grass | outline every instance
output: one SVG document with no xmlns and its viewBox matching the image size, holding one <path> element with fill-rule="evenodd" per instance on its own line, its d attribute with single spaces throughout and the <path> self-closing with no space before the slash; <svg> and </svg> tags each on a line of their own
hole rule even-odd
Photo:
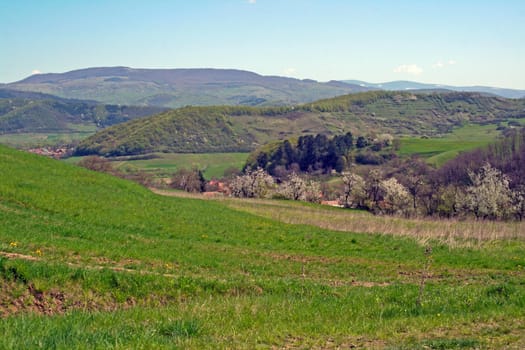
<svg viewBox="0 0 525 350">
<path fill-rule="evenodd" d="M 439 138 L 402 138 L 399 153 L 402 156 L 408 156 L 416 154 L 426 159 L 428 163 L 436 166 L 440 166 L 447 161 L 454 158 L 462 151 L 466 151 L 485 146 L 494 141 L 500 135 L 500 131 L 496 130 L 497 124 L 481 125 L 475 125 L 469 124 L 455 130 L 451 133 Z"/>
<path fill-rule="evenodd" d="M 190 193 L 174 190 L 151 189 L 156 193 L 166 196 L 184 198 L 218 201 L 230 208 L 277 221 L 297 225 L 311 225 L 326 229 L 345 232 L 377 233 L 415 238 L 422 246 L 430 241 L 437 242 L 453 247 L 479 247 L 488 242 L 518 239 L 524 238 L 525 226 L 524 222 L 510 221 L 505 222 L 495 221 L 452 219 L 415 218 L 408 219 L 402 217 L 374 215 L 365 210 L 346 209 L 297 201 L 254 199 L 242 199 L 223 197 L 207 197 L 200 194 Z"/>
<path fill-rule="evenodd" d="M 69 144 L 75 141 L 79 141 L 94 134 L 96 130 L 93 127 L 92 130 L 64 133 L 21 133 L 0 135 L 0 144 L 3 144 L 18 148 L 24 148 L 39 147 L 52 146 L 64 144 Z"/>
<path fill-rule="evenodd" d="M 234 168 L 238 170 L 242 170 L 249 153 L 213 153 L 181 154 L 156 153 L 152 159 L 134 160 L 116 160 L 115 164 L 117 168 L 122 167 L 131 166 L 154 174 L 158 176 L 170 176 L 176 171 L 183 168 L 188 169 L 197 168 L 202 170 L 206 179 L 221 178 L 224 176 L 224 172 L 229 168 Z"/>
<path fill-rule="evenodd" d="M 423 138 L 407 137 L 401 139 L 401 146 L 398 155 L 405 156 L 416 154 L 426 159 L 428 163 L 435 166 L 439 166 L 456 157 L 460 152 L 472 150 L 476 148 L 483 147 L 495 141 L 501 134 L 497 124 L 480 125 L 478 124 L 467 124 L 459 128 L 454 129 L 451 134 L 446 134 L 441 137 Z M 513 120 L 523 124 L 525 123 L 525 118 Z M 507 126 L 508 122 L 502 123 L 502 125 Z"/>
<path fill-rule="evenodd" d="M 323 229 L 305 220 L 318 210 L 327 215 L 332 212 L 366 222 L 366 218 L 355 212 L 278 202 L 279 217 L 251 210 L 251 202 L 206 201 L 197 199 L 159 196 L 135 184 L 52 160 L 0 147 L 0 169 L 4 175 L 0 185 L 0 295 L 0 333 L 0 348 L 100 348 L 109 349 L 144 348 L 332 348 L 353 346 L 360 348 L 476 347 L 480 348 L 523 347 L 525 292 L 525 243 L 522 237 L 485 240 L 477 246 L 453 245 L 431 238 L 424 242 L 433 246 L 432 261 L 421 308 L 416 306 L 421 271 L 425 265 L 424 245 L 416 238 L 408 236 L 346 232 Z M 297 224 L 286 224 L 285 216 L 298 215 Z M 266 212 L 268 203 L 254 204 Z"/>
<path fill-rule="evenodd" d="M 123 157 L 109 158 L 117 169 L 125 170 L 131 168 L 144 171 L 157 177 L 171 177 L 178 169 L 191 169 L 196 168 L 202 170 L 205 178 L 209 180 L 213 178 L 223 178 L 226 169 L 233 168 L 240 171 L 243 168 L 249 153 L 192 153 L 188 154 L 184 153 L 154 153 L 136 157 Z M 79 162 L 83 157 L 72 157 L 63 160 L 68 163 L 75 164 Z"/>
</svg>

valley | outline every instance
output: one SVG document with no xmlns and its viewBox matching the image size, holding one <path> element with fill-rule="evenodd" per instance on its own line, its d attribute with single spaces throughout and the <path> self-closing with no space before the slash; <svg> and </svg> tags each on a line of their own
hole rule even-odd
<svg viewBox="0 0 525 350">
<path fill-rule="evenodd" d="M 339 0 L 87 1 L 22 1 L 2 1 L 0 18 L 0 350 L 127 350 L 131 349 L 320 350 L 525 350 L 525 1 L 343 1 Z"/>
<path fill-rule="evenodd" d="M 522 211 L 514 207 L 476 219 L 470 208 L 455 211 L 457 192 L 471 197 L 471 186 L 432 180 L 446 174 L 454 180 L 457 156 L 480 166 L 483 157 L 496 157 L 512 179 L 512 195 L 519 196 L 519 169 L 525 101 L 465 92 L 363 91 L 299 104 L 208 106 L 165 107 L 112 105 L 88 100 L 71 100 L 37 93 L 8 91 L 3 99 L 0 142 L 23 149 L 34 147 L 64 147 L 75 156 L 55 160 L 0 145 L 0 221 L 0 300 L 0 348 L 156 348 L 160 349 L 271 348 L 379 348 L 384 349 L 522 348 L 525 325 L 524 252 Z M 292 166 L 283 162 L 270 190 L 257 199 L 230 197 L 245 165 L 267 151 L 269 160 L 285 141 L 301 156 L 300 140 L 314 140 L 329 148 L 329 139 L 349 137 L 343 169 L 328 171 L 314 164 L 299 176 L 315 188 L 311 203 L 288 199 L 281 187 L 293 179 Z M 371 182 L 374 172 L 386 175 L 376 179 L 379 187 L 388 184 L 386 176 L 397 177 L 408 186 L 414 177 L 429 193 L 419 187 L 402 211 L 392 211 L 386 186 L 378 188 L 380 199 L 356 205 L 352 200 L 343 201 L 350 172 Z M 196 173 L 203 178 L 197 194 L 177 189 L 177 183 Z M 385 163 L 375 164 L 358 161 L 360 155 L 391 155 Z"/>
</svg>

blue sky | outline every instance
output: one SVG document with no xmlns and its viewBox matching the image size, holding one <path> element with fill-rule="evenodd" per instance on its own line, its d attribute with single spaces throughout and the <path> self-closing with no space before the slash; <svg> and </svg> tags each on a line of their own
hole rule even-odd
<svg viewBox="0 0 525 350">
<path fill-rule="evenodd" d="M 374 82 L 405 80 L 454 85 L 485 85 L 525 89 L 525 0 L 476 1 L 472 0 L 367 1 L 339 0 L 44 0 L 0 0 L 0 82 L 12 82 L 37 72 L 60 72 L 95 66 L 128 66 L 138 68 L 233 68 L 249 70 L 265 75 L 281 75 L 325 81 L 333 79 L 358 79 Z"/>
</svg>

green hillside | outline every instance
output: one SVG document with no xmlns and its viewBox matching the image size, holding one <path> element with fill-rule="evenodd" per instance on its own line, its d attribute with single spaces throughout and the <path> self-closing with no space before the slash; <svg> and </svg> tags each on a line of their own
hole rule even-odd
<svg viewBox="0 0 525 350">
<path fill-rule="evenodd" d="M 469 123 L 487 124 L 500 122 L 513 118 L 524 117 L 525 100 L 514 100 L 471 93 L 442 93 L 416 94 L 405 92 L 368 92 L 329 99 L 294 107 L 187 107 L 115 126 L 102 131 L 82 142 L 77 150 L 78 154 L 124 155 L 157 152 L 183 153 L 188 152 L 212 152 L 249 151 L 270 141 L 289 138 L 304 134 L 340 134 L 350 131 L 356 135 L 388 133 L 398 136 L 434 136 L 449 133 L 453 128 Z"/>
<path fill-rule="evenodd" d="M 511 127 L 506 123 L 499 123 L 497 124 L 486 124 L 482 125 L 476 124 L 466 124 L 459 128 L 455 128 L 452 132 L 440 137 L 432 138 L 410 137 L 400 138 L 399 156 L 405 156 L 418 155 L 434 166 L 439 166 L 452 159 L 462 152 L 467 151 L 486 146 L 498 139 L 501 135 L 500 129 Z M 525 118 L 519 119 L 512 119 L 511 123 L 525 125 Z"/>
<path fill-rule="evenodd" d="M 480 241 L 472 248 L 468 240 L 451 247 L 430 239 L 434 251 L 425 258 L 424 247 L 412 239 L 385 235 L 334 232 L 306 225 L 291 225 L 230 209 L 220 202 L 160 197 L 133 183 L 0 146 L 0 170 L 3 176 L 0 186 L 0 300 L 0 349 L 68 348 L 89 349 L 170 348 L 326 348 L 347 347 L 370 348 L 455 348 L 460 347 L 493 348 L 525 346 L 523 332 L 525 328 L 524 243 L 522 239 Z M 297 208 L 298 221 L 313 218 L 314 207 Z M 330 210 L 349 219 L 356 215 L 363 226 L 367 217 L 351 211 Z M 231 202 L 247 210 L 266 206 L 257 202 Z M 420 292 L 422 270 L 425 274 L 424 294 Z M 283 202 L 282 214 L 293 208 Z"/>
<path fill-rule="evenodd" d="M 159 113 L 163 109 L 152 107 L 134 107 L 111 105 L 101 105 L 93 102 L 63 99 L 47 95 L 30 94 L 18 93 L 14 96 L 2 97 L 4 91 L 0 91 L 0 134 L 41 133 L 41 134 L 78 132 L 89 128 L 93 131 L 97 128 L 109 126 L 136 118 Z"/>
</svg>

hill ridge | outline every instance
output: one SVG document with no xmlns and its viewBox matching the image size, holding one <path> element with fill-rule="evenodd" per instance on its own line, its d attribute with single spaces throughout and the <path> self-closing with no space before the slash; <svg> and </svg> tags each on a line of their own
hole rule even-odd
<svg viewBox="0 0 525 350">
<path fill-rule="evenodd" d="M 360 80 L 341 80 L 341 82 L 373 89 L 378 89 L 390 91 L 410 91 L 415 92 L 419 90 L 444 90 L 462 92 L 474 92 L 490 94 L 508 98 L 525 98 L 525 90 L 497 87 L 479 85 L 467 86 L 456 86 L 444 84 L 424 83 L 407 80 L 399 80 L 376 83 L 372 83 Z"/>
<path fill-rule="evenodd" d="M 117 66 L 118 67 L 93 67 L 61 73 L 50 73 L 34 75 L 13 83 L 6 84 L 5 88 L 46 93 L 68 98 L 87 99 L 110 104 L 139 105 L 148 105 L 173 108 L 188 105 L 292 105 L 340 95 L 369 90 L 356 85 L 324 83 L 309 79 L 300 79 L 277 76 L 266 76 L 245 70 L 213 68 L 164 68 L 154 69 Z"/>
<path fill-rule="evenodd" d="M 187 107 L 113 126 L 98 133 L 81 142 L 77 150 L 78 155 L 95 154 L 116 156 L 154 152 L 173 152 L 177 153 L 250 151 L 267 142 L 308 134 L 340 134 L 350 131 L 357 134 L 386 133 L 397 135 L 428 136 L 444 134 L 465 123 L 494 123 L 509 118 L 525 118 L 525 100 L 513 100 L 473 93 L 415 94 L 408 92 L 375 91 L 347 95 L 292 107 L 257 107 L 239 106 Z"/>
</svg>

